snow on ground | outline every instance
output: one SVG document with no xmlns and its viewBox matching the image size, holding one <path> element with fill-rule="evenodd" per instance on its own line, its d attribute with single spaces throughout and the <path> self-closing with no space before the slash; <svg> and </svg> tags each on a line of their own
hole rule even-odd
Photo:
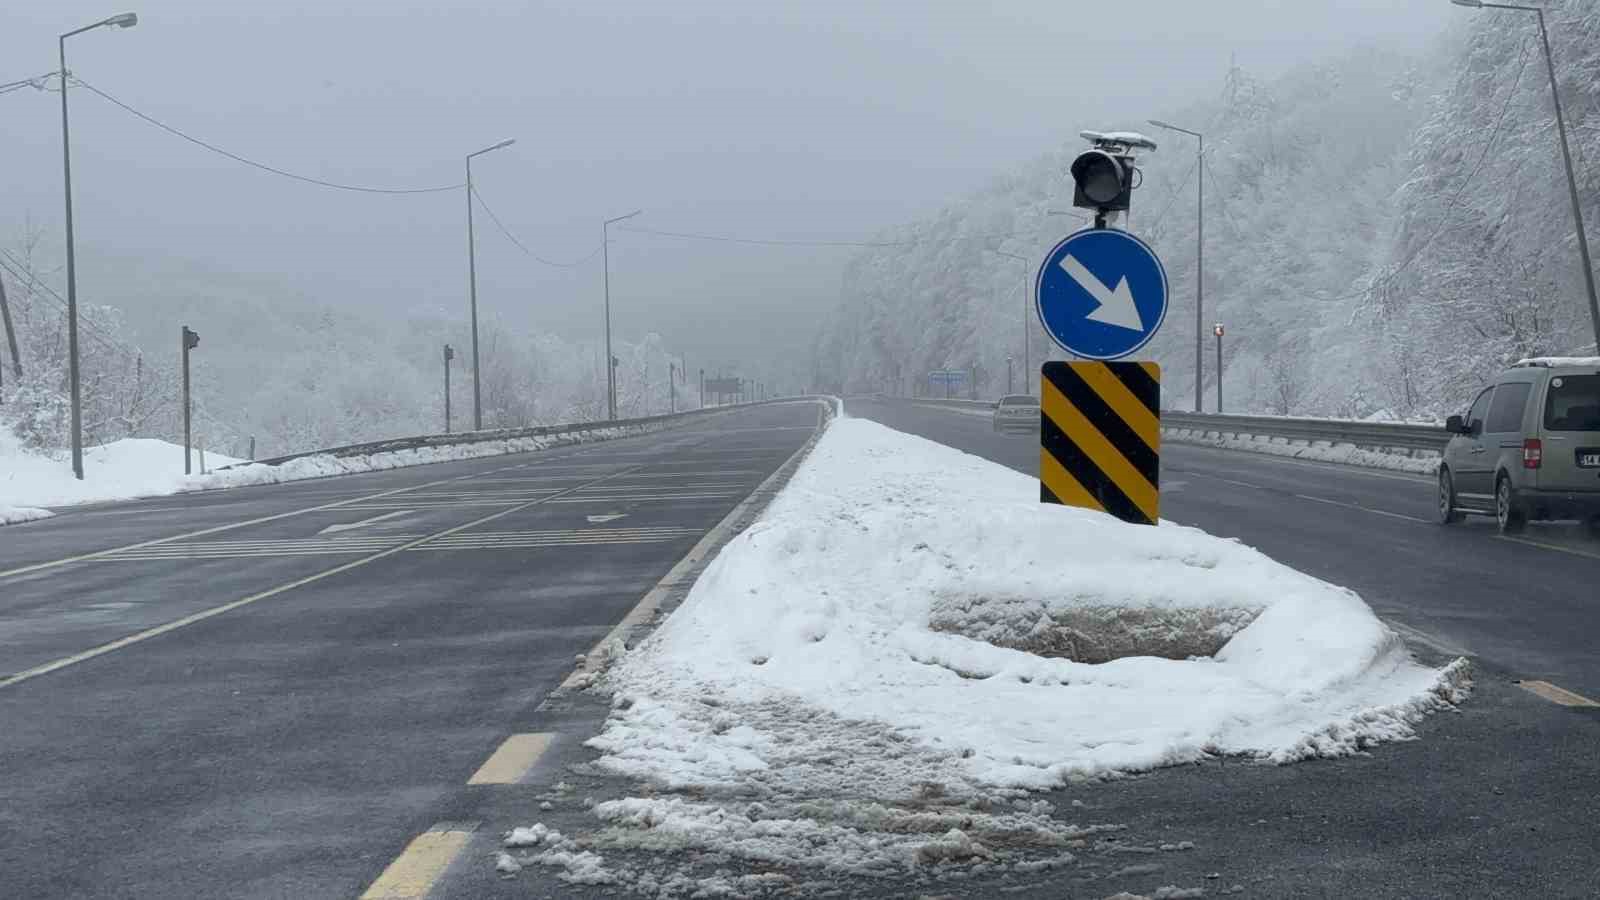
<svg viewBox="0 0 1600 900">
<path fill-rule="evenodd" d="M 203 476 L 183 476 L 183 447 L 155 439 L 126 439 L 84 449 L 84 481 L 74 478 L 69 457 L 64 454 L 41 455 L 24 450 L 8 430 L 0 427 L 0 508 L 58 506 L 168 494 L 204 487 Z M 240 460 L 207 452 L 207 468 L 233 464 Z M 6 515 L 0 511 L 0 523 L 8 522 Z"/>
<path fill-rule="evenodd" d="M 30 507 L 0 506 L 0 525 L 20 523 L 49 517 L 53 515 L 49 510 Z"/>
<path fill-rule="evenodd" d="M 1030 803 L 1025 792 L 1227 754 L 1279 763 L 1357 752 L 1378 741 L 1408 739 L 1421 716 L 1463 698 L 1469 682 L 1464 659 L 1440 671 L 1421 666 L 1356 594 L 1282 566 L 1248 547 L 1173 524 L 1135 527 L 1094 512 L 1039 504 L 1034 478 L 864 419 L 838 419 L 762 518 L 727 545 L 656 634 L 620 661 L 602 683 L 613 691 L 612 714 L 590 746 L 602 751 L 599 767 L 652 784 L 646 795 L 597 804 L 600 832 L 512 862 L 552 865 L 573 880 L 608 871 L 623 885 L 638 879 L 602 865 L 597 850 L 699 850 L 783 868 L 868 875 L 951 867 L 1062 865 L 1104 844 L 1116 825 L 1068 825 Z"/>
<path fill-rule="evenodd" d="M 1164 428 L 1163 437 L 1170 442 L 1201 445 L 1296 458 L 1432 475 L 1437 472 L 1440 457 L 1435 455 L 1413 457 L 1397 452 L 1385 452 L 1343 444 L 1288 442 L 1283 439 L 1258 436 L 1223 435 L 1188 429 Z"/>
<path fill-rule="evenodd" d="M 209 452 L 205 457 L 209 474 L 182 475 L 183 447 L 154 439 L 126 439 L 84 450 L 85 480 L 74 479 L 69 460 L 24 451 L 8 431 L 0 427 L 0 525 L 50 516 L 42 507 L 121 500 L 203 490 L 274 483 L 532 451 L 557 446 L 630 436 L 673 426 L 676 422 L 599 428 L 544 436 L 479 441 L 474 443 L 391 451 L 343 458 L 325 454 L 299 458 L 277 466 L 255 464 Z"/>
</svg>

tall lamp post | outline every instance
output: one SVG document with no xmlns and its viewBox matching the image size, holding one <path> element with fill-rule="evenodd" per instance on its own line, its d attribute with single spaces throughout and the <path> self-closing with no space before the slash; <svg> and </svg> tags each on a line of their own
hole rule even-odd
<svg viewBox="0 0 1600 900">
<path fill-rule="evenodd" d="M 1490 3 L 1479 0 L 1451 0 L 1456 5 L 1472 8 L 1486 8 L 1534 12 L 1537 16 L 1552 94 L 1561 150 L 1568 182 L 1570 199 L 1576 230 L 1581 262 L 1597 349 L 1600 353 L 1600 302 L 1597 298 L 1596 284 L 1565 125 L 1563 111 L 1543 9 L 1539 7 Z"/>
<path fill-rule="evenodd" d="M 474 430 L 481 430 L 483 426 L 481 404 L 479 338 L 476 285 L 475 246 L 473 211 L 472 159 L 477 156 L 512 145 L 516 139 L 508 139 L 469 154 L 466 158 L 466 185 L 467 223 L 469 251 L 469 285 L 472 340 L 473 394 Z"/>
<path fill-rule="evenodd" d="M 75 270 L 75 251 L 70 161 L 70 147 L 67 82 L 70 75 L 65 56 L 66 38 L 105 26 L 124 28 L 134 27 L 138 21 L 136 13 L 129 12 L 114 16 L 60 35 L 58 42 L 60 64 L 62 127 L 63 170 L 65 210 L 68 321 L 68 341 L 72 464 L 75 477 L 80 480 L 84 478 L 83 459 L 81 388 Z"/>
<path fill-rule="evenodd" d="M 610 305 L 609 300 L 609 270 L 608 233 L 609 225 L 629 219 L 641 214 L 643 210 L 636 210 L 625 215 L 605 220 L 602 224 L 602 238 L 605 334 L 606 357 L 611 364 L 607 366 L 608 382 L 608 419 L 616 420 L 616 386 L 615 371 L 616 361 L 612 354 Z"/>
<path fill-rule="evenodd" d="M 1198 142 L 1196 171 L 1197 177 L 1197 228 L 1196 323 L 1195 409 L 1197 413 L 1202 411 L 1203 365 L 1203 258 L 1204 236 L 1203 201 L 1204 169 L 1204 139 L 1201 133 L 1153 119 L 1148 121 L 1153 126 L 1194 136 Z"/>
<path fill-rule="evenodd" d="M 1024 289 L 1024 308 L 1022 320 L 1022 367 L 1024 378 L 1023 393 L 1031 393 L 1029 317 L 1031 306 L 1028 291 Z M 1030 260 L 1024 256 L 996 250 L 991 253 L 1022 262 L 1026 268 Z M 1025 267 L 1023 285 L 1026 288 L 1028 271 Z M 1008 393 L 1010 380 L 1008 375 Z"/>
</svg>

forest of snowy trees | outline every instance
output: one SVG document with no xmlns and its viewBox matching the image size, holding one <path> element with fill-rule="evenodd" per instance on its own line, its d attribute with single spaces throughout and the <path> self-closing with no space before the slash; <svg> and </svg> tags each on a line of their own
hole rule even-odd
<svg viewBox="0 0 1600 900">
<path fill-rule="evenodd" d="M 93 445 L 133 436 L 182 441 L 178 323 L 193 324 L 202 342 L 191 358 L 196 442 L 226 455 L 245 457 L 254 438 L 257 457 L 405 435 L 438 433 L 444 429 L 443 344 L 453 345 L 452 417 L 455 430 L 472 428 L 471 336 L 463 318 L 418 312 L 390 318 L 347 312 L 267 286 L 233 283 L 230 289 L 207 284 L 138 303 L 136 318 L 111 305 L 80 304 L 84 442 Z M 49 452 L 69 446 L 65 303 L 52 285 L 61 273 L 41 262 L 34 233 L 14 249 L 0 245 L 0 268 L 19 345 L 18 360 L 1 348 L 5 372 L 0 381 L 0 425 L 14 431 L 25 448 Z M 595 420 L 607 415 L 603 352 L 598 342 L 573 343 L 551 335 L 516 332 L 489 318 L 480 323 L 485 428 Z M 638 342 L 617 341 L 619 417 L 665 413 L 670 406 L 668 372 L 678 359 L 653 334 Z M 676 390 L 679 410 L 698 405 L 698 389 L 684 382 Z"/>
<path fill-rule="evenodd" d="M 1465 17 L 1426 55 L 1357 51 L 1262 81 L 1236 65 L 1222 79 L 1215 99 L 1183 109 L 1133 110 L 1126 122 L 1083 122 L 1084 128 L 1144 130 L 1161 144 L 1139 160 L 1144 175 L 1128 227 L 1158 248 L 1173 289 L 1166 324 L 1148 349 L 1165 368 L 1164 403 L 1185 410 L 1193 404 L 1195 360 L 1196 157 L 1193 139 L 1141 125 L 1154 115 L 1205 133 L 1205 403 L 1213 409 L 1216 372 L 1210 324 L 1227 323 L 1224 387 L 1229 411 L 1355 417 L 1435 418 L 1455 409 L 1472 388 L 1508 362 L 1529 354 L 1584 352 L 1593 342 L 1535 18 L 1511 13 Z M 1025 322 L 1034 366 L 1052 347 L 1025 300 L 1037 262 L 1059 238 L 1076 229 L 1068 164 L 1084 145 L 1075 143 L 1017 169 L 932 218 L 882 235 L 886 246 L 862 252 L 846 271 L 839 311 L 815 342 L 812 378 L 837 390 L 910 392 L 930 369 L 974 370 L 980 394 L 1004 391 L 1008 355 L 1021 362 Z M 1588 0 L 1564 0 L 1547 11 L 1587 221 L 1600 220 L 1600 8 Z"/>
</svg>

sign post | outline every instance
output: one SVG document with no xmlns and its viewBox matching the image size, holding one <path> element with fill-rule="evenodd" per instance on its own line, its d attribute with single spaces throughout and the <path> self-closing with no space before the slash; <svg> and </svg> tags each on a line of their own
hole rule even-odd
<svg viewBox="0 0 1600 900">
<path fill-rule="evenodd" d="M 1083 359 L 1075 362 L 1046 362 L 1041 369 L 1041 502 L 1071 505 L 1110 513 L 1126 522 L 1155 525 L 1159 520 L 1160 367 L 1151 362 L 1114 362 L 1145 347 L 1165 320 L 1169 281 L 1156 253 L 1139 238 L 1118 230 L 1101 228 L 1080 231 L 1064 239 L 1047 255 L 1036 278 L 1036 304 L 1041 323 L 1058 347 Z"/>
<path fill-rule="evenodd" d="M 1217 374 L 1217 405 L 1216 412 L 1219 414 L 1223 413 L 1223 351 L 1222 344 L 1225 331 L 1222 322 L 1214 325 L 1214 333 L 1216 338 Z"/>
</svg>

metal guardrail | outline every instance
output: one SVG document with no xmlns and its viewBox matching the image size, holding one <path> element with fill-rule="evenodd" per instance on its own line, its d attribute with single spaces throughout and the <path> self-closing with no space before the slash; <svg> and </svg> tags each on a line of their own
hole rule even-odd
<svg viewBox="0 0 1600 900">
<path fill-rule="evenodd" d="M 302 452 L 265 459 L 237 463 L 225 468 L 253 465 L 277 466 L 300 458 L 328 455 L 341 458 L 411 449 L 479 443 L 671 422 L 685 422 L 690 419 L 756 406 L 801 400 L 820 400 L 825 398 L 809 395 L 722 406 L 710 406 L 690 411 L 629 419 L 608 420 L 522 428 L 458 432 L 387 439 Z"/>
<path fill-rule="evenodd" d="M 1167 410 L 1162 412 L 1162 427 L 1168 429 L 1182 429 L 1222 435 L 1248 436 L 1341 444 L 1370 448 L 1441 452 L 1451 436 L 1440 426 L 1287 417 L 1189 413 Z M 994 401 L 933 398 L 914 398 L 915 403 L 962 408 L 991 408 Z"/>
<path fill-rule="evenodd" d="M 1186 429 L 1201 432 L 1325 442 L 1372 448 L 1415 450 L 1441 452 L 1451 436 L 1442 426 L 1263 416 L 1204 414 L 1162 411 L 1162 428 Z"/>
</svg>

